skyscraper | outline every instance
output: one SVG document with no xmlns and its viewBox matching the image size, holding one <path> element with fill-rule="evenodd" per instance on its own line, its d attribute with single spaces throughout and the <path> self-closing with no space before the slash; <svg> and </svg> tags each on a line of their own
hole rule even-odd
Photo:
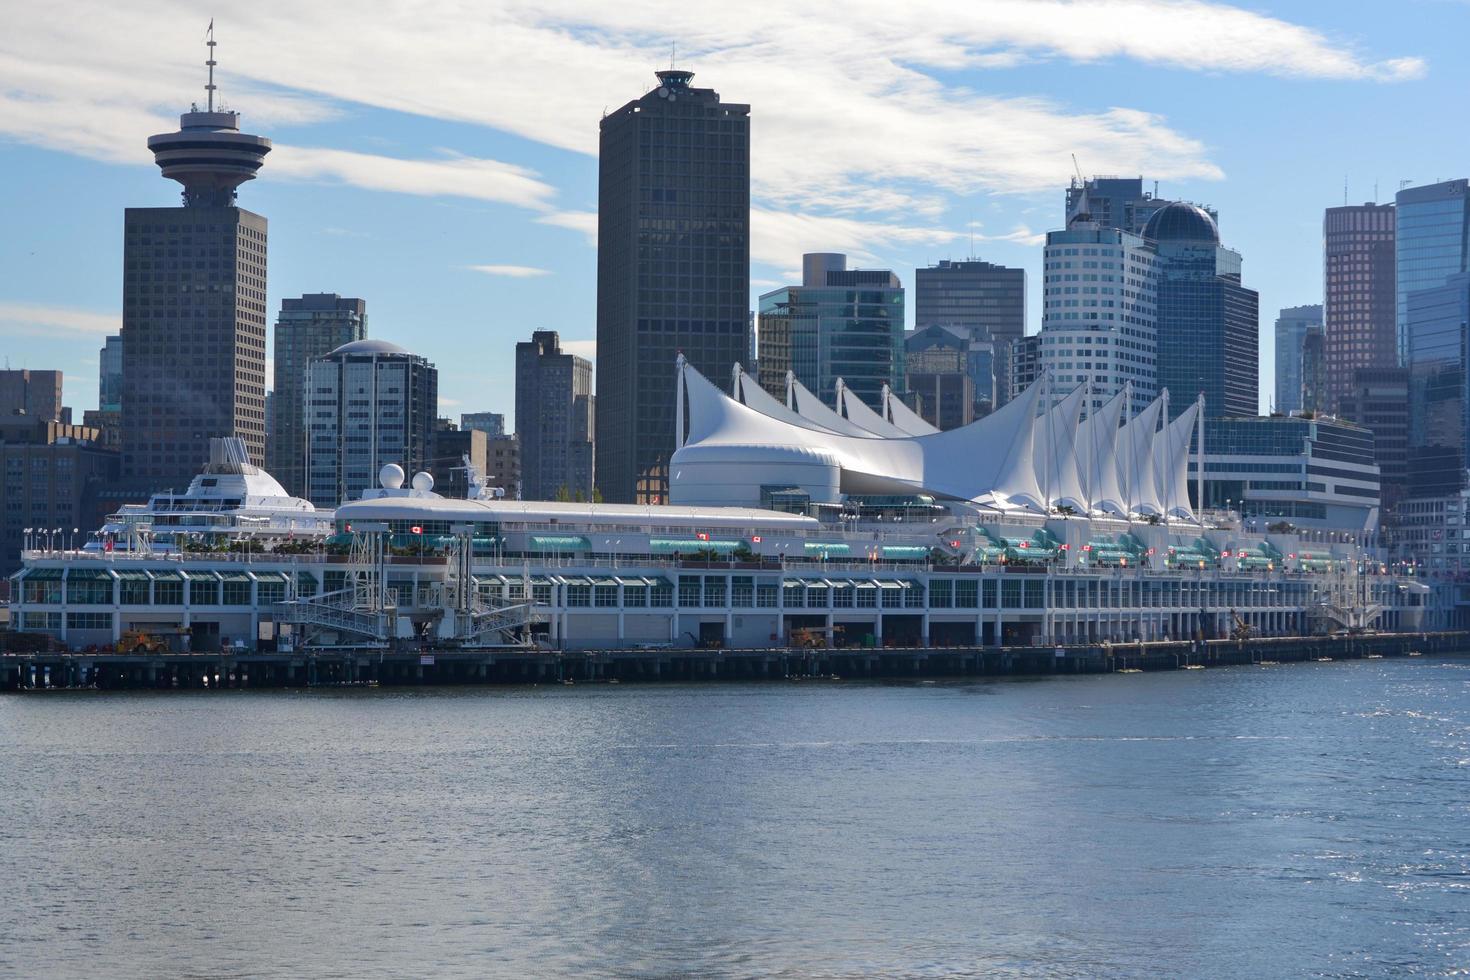
<svg viewBox="0 0 1470 980">
<path fill-rule="evenodd" d="M 1093 386 L 1086 406 L 1095 409 L 1132 382 L 1131 412 L 1142 411 L 1157 394 L 1159 258 L 1154 243 L 1136 234 L 1077 219 L 1067 230 L 1048 233 L 1044 253 L 1043 320 L 1039 338 L 1040 368 L 1049 371 L 1056 386 L 1051 400 L 1058 400 L 1076 384 L 1085 382 Z M 1026 375 L 1013 369 L 1013 380 Z"/>
<path fill-rule="evenodd" d="M 1397 364 L 1395 332 L 1395 206 L 1367 203 L 1363 205 L 1327 208 L 1323 226 L 1324 270 L 1323 341 L 1326 379 L 1325 402 L 1320 409 L 1335 413 L 1341 411 L 1341 400 L 1353 392 L 1357 370 L 1390 368 Z"/>
<path fill-rule="evenodd" d="M 681 350 L 693 367 L 711 377 L 726 377 L 733 363 L 746 359 L 749 348 L 749 105 L 723 103 L 714 89 L 691 88 L 692 71 L 660 70 L 656 89 L 603 117 L 600 136 L 597 349 L 596 478 L 604 497 L 611 502 L 666 502 L 669 458 L 675 447 L 675 358 Z"/>
<path fill-rule="evenodd" d="M 1400 360 L 1407 365 L 1410 356 L 1411 338 L 1410 297 L 1414 292 L 1443 286 L 1451 276 L 1468 271 L 1467 252 L 1470 248 L 1470 180 L 1457 179 L 1398 191 L 1396 198 L 1397 213 L 1395 247 L 1397 337 Z"/>
<path fill-rule="evenodd" d="M 56 370 L 6 369 L 0 371 L 0 422 L 17 421 L 16 417 L 42 422 L 63 420 L 64 415 L 69 415 L 69 409 L 63 408 L 63 373 Z M 64 421 L 71 422 L 67 416 Z"/>
<path fill-rule="evenodd" d="M 119 413 L 121 409 L 123 382 L 123 343 L 120 335 L 106 337 L 104 346 L 99 352 L 99 400 L 98 411 L 103 412 Z"/>
<path fill-rule="evenodd" d="M 268 469 L 292 496 L 306 497 L 306 427 L 304 392 L 309 364 L 344 345 L 366 337 L 367 320 L 364 300 L 325 293 L 283 299 L 274 330 L 273 435 Z"/>
<path fill-rule="evenodd" d="M 1006 362 L 1009 345 L 1024 336 L 1026 279 L 1024 270 L 971 259 L 966 261 L 941 260 L 937 265 L 915 270 L 915 329 L 937 326 L 962 328 L 973 341 L 993 343 L 992 377 L 971 376 L 977 392 L 994 389 L 998 397 L 996 407 L 1005 402 L 1008 387 Z"/>
<path fill-rule="evenodd" d="M 782 287 L 759 297 L 763 324 L 767 313 L 789 333 L 790 369 L 799 381 L 831 407 L 835 407 L 835 382 L 841 377 L 847 388 L 871 407 L 881 406 L 883 384 L 901 393 L 904 386 L 904 291 L 898 277 L 889 270 L 851 270 L 846 268 L 846 256 L 838 253 L 809 253 L 803 257 L 803 285 Z"/>
<path fill-rule="evenodd" d="M 345 500 L 356 499 L 364 489 L 377 486 L 380 469 L 387 463 L 398 464 L 410 475 L 427 467 L 437 414 L 437 370 L 427 360 L 385 340 L 365 340 L 351 342 L 310 363 L 307 376 L 307 498 L 320 507 L 334 507 Z"/>
<path fill-rule="evenodd" d="M 1305 305 L 1281 309 L 1274 327 L 1275 377 L 1273 409 L 1277 412 L 1286 414 L 1303 409 L 1302 389 L 1303 385 L 1302 354 L 1303 343 L 1307 332 L 1310 328 L 1322 329 L 1323 307 L 1319 305 Z"/>
<path fill-rule="evenodd" d="M 562 351 L 556 331 L 534 331 L 531 340 L 516 345 L 516 434 L 519 438 L 522 497 L 529 500 L 551 500 L 562 491 L 575 498 L 590 499 L 593 488 L 593 443 L 594 421 L 593 370 L 589 360 Z"/>
<path fill-rule="evenodd" d="M 1157 196 L 1157 192 L 1145 192 L 1143 178 L 1095 177 L 1080 181 L 1074 178 L 1067 189 L 1065 212 L 1068 226 L 1082 216 L 1104 228 L 1117 228 L 1140 236 L 1155 212 L 1174 202 Z M 1217 227 L 1220 218 L 1215 209 L 1203 208 Z"/>
<path fill-rule="evenodd" d="M 1212 417 L 1256 416 L 1259 402 L 1259 323 L 1258 294 L 1241 283 L 1241 253 L 1221 246 L 1215 222 L 1203 208 L 1176 201 L 1152 214 L 1143 236 L 1156 245 L 1158 260 L 1157 321 L 1157 386 L 1171 392 L 1170 414 L 1184 412 L 1201 392 L 1205 397 L 1205 412 Z"/>
<path fill-rule="evenodd" d="M 126 209 L 125 217 L 123 315 L 123 476 L 157 488 L 184 487 L 207 459 L 210 437 L 238 436 L 244 440 L 254 464 L 263 465 L 266 338 L 266 219 L 236 206 L 236 187 L 255 176 L 271 146 L 269 139 L 239 132 L 239 113 L 214 109 L 214 40 L 210 38 L 208 105 L 202 112 L 196 105 L 181 117 L 179 131 L 150 137 L 147 142 L 164 177 L 183 184 L 183 207 Z"/>
</svg>

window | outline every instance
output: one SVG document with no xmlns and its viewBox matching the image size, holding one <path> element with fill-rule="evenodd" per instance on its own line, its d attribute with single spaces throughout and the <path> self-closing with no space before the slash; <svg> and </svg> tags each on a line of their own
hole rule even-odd
<svg viewBox="0 0 1470 980">
<path fill-rule="evenodd" d="M 596 585 L 595 590 L 595 606 L 600 607 L 616 607 L 618 603 L 618 587 L 614 585 Z"/>
<path fill-rule="evenodd" d="M 591 603 L 591 586 L 586 584 L 567 585 L 567 607 L 588 607 Z"/>
<path fill-rule="evenodd" d="M 112 579 L 94 579 L 74 580 L 66 582 L 66 602 L 71 605 L 110 605 L 112 601 Z"/>
<path fill-rule="evenodd" d="M 223 605 L 247 606 L 251 604 L 251 582 L 247 579 L 241 580 L 228 580 L 223 583 Z"/>
<path fill-rule="evenodd" d="M 156 579 L 154 583 L 154 602 L 158 605 L 183 605 L 183 581 L 178 579 Z"/>
<path fill-rule="evenodd" d="M 68 612 L 67 617 L 67 629 L 88 630 L 110 630 L 112 626 L 112 617 L 110 613 L 82 612 Z"/>
</svg>

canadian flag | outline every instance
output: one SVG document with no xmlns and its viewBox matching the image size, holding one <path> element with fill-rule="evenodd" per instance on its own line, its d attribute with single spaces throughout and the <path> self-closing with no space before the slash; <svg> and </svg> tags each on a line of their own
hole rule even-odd
<svg viewBox="0 0 1470 980">
<path fill-rule="evenodd" d="M 112 552 L 114 549 L 114 541 L 110 534 L 105 540 L 104 545 L 104 552 Z"/>
<path fill-rule="evenodd" d="M 423 530 L 422 526 L 415 525 L 411 527 L 411 532 L 415 534 L 422 534 Z"/>
</svg>

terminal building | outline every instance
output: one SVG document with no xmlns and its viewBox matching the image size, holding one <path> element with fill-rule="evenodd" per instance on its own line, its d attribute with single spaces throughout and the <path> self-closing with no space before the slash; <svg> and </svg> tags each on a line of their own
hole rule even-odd
<svg viewBox="0 0 1470 980">
<path fill-rule="evenodd" d="M 275 485 L 246 462 L 243 446 L 222 454 L 185 494 L 123 516 L 81 549 L 32 544 L 12 582 L 17 629 L 48 634 L 73 649 L 125 647 L 143 633 L 197 649 L 575 649 L 655 647 L 909 646 L 1065 645 L 1239 636 L 1293 636 L 1344 629 L 1421 630 L 1443 625 L 1430 588 L 1384 564 L 1360 535 L 1324 535 L 1295 526 L 1261 526 L 1191 495 L 1190 457 L 1211 454 L 1198 400 L 1171 414 L 1162 393 L 1133 415 L 1126 385 L 1080 422 L 1090 386 L 1060 387 L 1048 376 L 985 419 L 945 432 L 929 431 L 893 397 L 872 406 L 838 386 L 833 408 L 792 379 L 783 403 L 736 366 L 728 393 L 680 360 L 675 371 L 677 446 L 670 457 L 671 503 L 664 506 L 518 501 L 497 496 L 481 474 L 470 473 L 464 498 L 440 496 L 430 475 L 383 465 L 376 487 L 328 512 L 296 499 L 233 492 L 229 487 Z M 1318 459 L 1332 432 L 1306 432 Z"/>
</svg>

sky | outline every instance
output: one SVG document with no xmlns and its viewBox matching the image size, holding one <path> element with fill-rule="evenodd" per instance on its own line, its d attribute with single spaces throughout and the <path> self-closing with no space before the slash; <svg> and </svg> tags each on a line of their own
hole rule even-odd
<svg viewBox="0 0 1470 980">
<path fill-rule="evenodd" d="M 602 114 L 642 95 L 671 57 L 726 100 L 752 105 L 752 296 L 797 280 L 803 251 L 846 251 L 856 267 L 891 268 L 911 288 L 916 267 L 971 256 L 1028 270 L 1027 333 L 1039 331 L 1042 236 L 1060 225 L 1074 155 L 1083 173 L 1157 179 L 1161 195 L 1218 208 L 1223 243 L 1244 253 L 1244 282 L 1260 292 L 1263 411 L 1273 390 L 1272 324 L 1280 308 L 1321 301 L 1321 220 L 1324 207 L 1391 198 L 1400 185 L 1470 175 L 1462 105 L 1470 73 L 1460 47 L 1470 32 L 1470 1 L 1446 0 L 1227 3 L 1198 0 L 993 0 L 962 2 L 848 0 L 840 4 L 442 0 L 374 4 L 264 0 L 223 8 L 162 0 L 10 5 L 0 39 L 0 354 L 11 367 L 63 369 L 67 402 L 79 411 L 96 406 L 98 348 L 120 326 L 123 208 L 177 205 L 179 185 L 158 175 L 145 139 L 178 128 L 177 115 L 204 97 L 205 26 L 215 18 L 219 94 L 248 131 L 275 142 L 258 179 L 241 186 L 239 205 L 269 218 L 269 310 L 308 291 L 365 298 L 371 334 L 425 355 L 440 369 L 440 415 L 514 410 L 513 344 L 539 328 L 559 331 L 568 350 L 595 357 L 597 125 Z"/>
</svg>

